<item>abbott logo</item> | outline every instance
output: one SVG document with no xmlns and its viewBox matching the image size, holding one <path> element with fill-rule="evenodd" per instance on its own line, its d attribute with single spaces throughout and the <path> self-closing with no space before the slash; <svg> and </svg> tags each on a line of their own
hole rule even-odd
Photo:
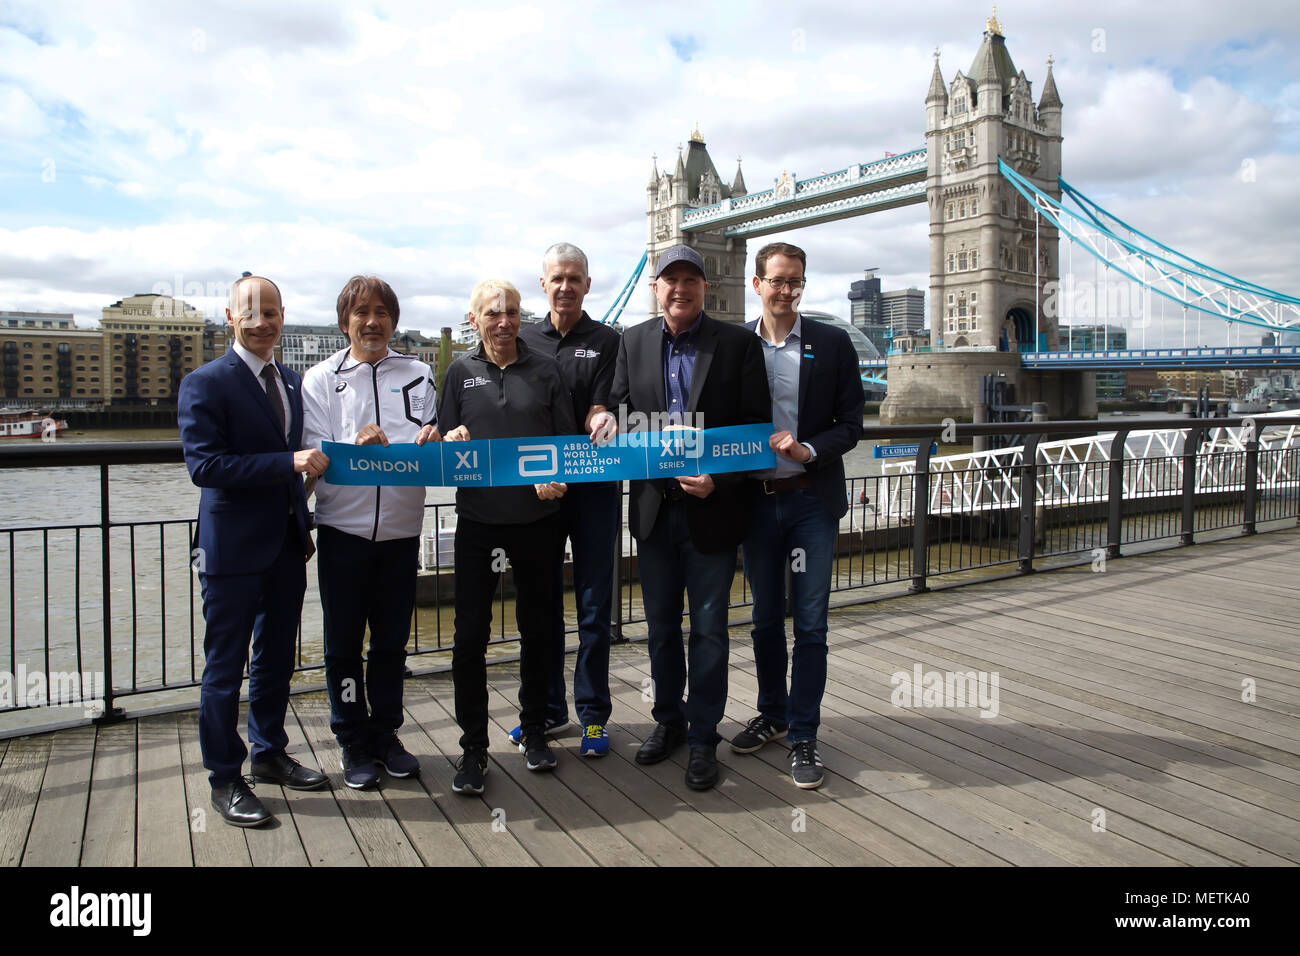
<svg viewBox="0 0 1300 956">
<path fill-rule="evenodd" d="M 518 465 L 520 477 L 547 477 L 556 475 L 558 471 L 558 460 L 556 450 L 553 445 L 529 445 L 519 447 L 520 456 Z M 540 454 L 525 454 L 530 452 L 535 452 Z"/>
</svg>

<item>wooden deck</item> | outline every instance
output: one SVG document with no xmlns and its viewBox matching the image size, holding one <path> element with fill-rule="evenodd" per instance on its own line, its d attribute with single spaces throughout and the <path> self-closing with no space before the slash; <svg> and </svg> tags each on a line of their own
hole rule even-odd
<svg viewBox="0 0 1300 956">
<path fill-rule="evenodd" d="M 1110 561 L 1102 574 L 1083 567 L 862 605 L 832 612 L 829 675 L 819 746 L 829 777 L 819 791 L 799 791 L 789 780 L 783 744 L 743 757 L 720 745 L 723 779 L 716 791 L 695 794 L 683 785 L 685 755 L 646 769 L 631 758 L 652 725 L 640 688 L 649 671 L 643 643 L 616 647 L 611 669 L 614 698 L 611 754 L 603 760 L 580 760 L 576 730 L 561 738 L 560 766 L 554 774 L 530 774 L 503 736 L 516 721 L 514 664 L 492 668 L 492 762 L 483 797 L 459 797 L 450 791 L 457 737 L 448 675 L 410 681 L 402 740 L 422 761 L 422 777 L 362 793 L 343 787 L 323 695 L 294 697 L 288 727 L 295 755 L 330 772 L 334 790 L 302 794 L 260 784 L 256 792 L 277 816 L 277 826 L 245 832 L 227 826 L 210 810 L 194 711 L 0 741 L 0 863 L 7 865 L 181 866 L 658 865 L 1293 865 L 1300 862 L 1300 584 L 1296 571 L 1300 531 L 1285 531 Z M 893 707 L 890 675 L 918 664 L 925 670 L 998 672 L 999 714 L 987 720 L 973 710 Z M 725 738 L 753 714 L 755 683 L 747 633 L 735 629 Z M 1254 681 L 1254 701 L 1242 701 L 1246 679 Z"/>
</svg>

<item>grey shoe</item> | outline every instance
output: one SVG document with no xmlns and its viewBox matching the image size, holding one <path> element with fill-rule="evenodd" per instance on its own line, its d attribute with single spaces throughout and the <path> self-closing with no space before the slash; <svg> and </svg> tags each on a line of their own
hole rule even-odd
<svg viewBox="0 0 1300 956">
<path fill-rule="evenodd" d="M 796 786 L 802 789 L 816 789 L 824 783 L 823 765 L 817 750 L 815 740 L 795 742 L 791 747 L 791 773 Z"/>
</svg>

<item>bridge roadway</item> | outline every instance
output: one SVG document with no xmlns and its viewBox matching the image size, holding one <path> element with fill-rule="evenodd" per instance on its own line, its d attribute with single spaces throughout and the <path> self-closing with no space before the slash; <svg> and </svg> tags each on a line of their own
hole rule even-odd
<svg viewBox="0 0 1300 956">
<path fill-rule="evenodd" d="M 193 711 L 0 741 L 0 863 L 7 865 L 588 865 L 723 864 L 768 865 L 1296 865 L 1300 860 L 1300 589 L 1294 571 L 1300 528 L 1111 560 L 1100 575 L 1086 565 L 833 610 L 821 747 L 829 778 L 820 791 L 799 791 L 789 782 L 784 745 L 741 757 L 720 746 L 723 780 L 715 791 L 695 794 L 683 785 L 684 755 L 646 769 L 631 758 L 652 725 L 640 689 L 649 672 L 643 643 L 620 645 L 613 656 L 613 752 L 603 760 L 580 760 L 576 732 L 561 738 L 560 766 L 553 775 L 528 774 L 517 751 L 500 743 L 515 720 L 517 681 L 512 665 L 492 667 L 492 764 L 484 797 L 465 799 L 450 792 L 457 736 L 449 675 L 416 678 L 408 686 L 404 743 L 422 760 L 422 779 L 386 782 L 381 791 L 357 792 L 343 787 L 323 696 L 295 696 L 289 723 L 293 752 L 330 772 L 334 790 L 301 794 L 262 784 L 256 791 L 279 817 L 275 828 L 244 832 L 224 825 L 210 812 Z M 998 716 L 985 720 L 969 709 L 904 709 L 890 705 L 892 673 L 925 670 L 999 673 Z M 730 695 L 722 734 L 731 735 L 753 713 L 754 673 L 746 631 L 734 628 Z M 1242 702 L 1242 682 L 1254 680 L 1256 700 Z"/>
</svg>

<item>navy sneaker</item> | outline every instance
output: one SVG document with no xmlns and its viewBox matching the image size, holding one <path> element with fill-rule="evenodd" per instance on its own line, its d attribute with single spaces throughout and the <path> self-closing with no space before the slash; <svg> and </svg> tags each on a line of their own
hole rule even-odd
<svg viewBox="0 0 1300 956">
<path fill-rule="evenodd" d="M 785 737 L 788 731 L 788 725 L 778 723 L 760 714 L 750 721 L 744 730 L 733 738 L 730 745 L 733 752 L 744 754 L 755 752 L 769 742 Z"/>
<path fill-rule="evenodd" d="M 362 746 L 351 746 L 343 745 L 342 750 L 341 766 L 343 771 L 345 784 L 352 789 L 371 789 L 379 784 L 379 772 L 373 756 L 369 750 Z"/>
<path fill-rule="evenodd" d="M 816 740 L 795 742 L 791 747 L 791 756 L 792 777 L 795 783 L 800 789 L 815 789 L 821 786 L 824 781 L 823 765 L 816 746 Z"/>
<path fill-rule="evenodd" d="M 454 778 L 452 788 L 454 792 L 473 795 L 483 793 L 485 775 L 488 769 L 487 750 L 479 748 L 467 748 L 457 764 L 458 772 Z"/>
<path fill-rule="evenodd" d="M 520 749 L 524 752 L 526 760 L 526 768 L 530 771 L 549 771 L 554 769 L 557 763 L 556 757 L 548 745 L 546 738 L 542 735 L 535 735 L 525 739 L 524 743 L 520 745 Z"/>
<path fill-rule="evenodd" d="M 598 758 L 606 755 L 610 745 L 610 739 L 604 725 L 598 724 L 594 724 L 585 726 L 580 748 L 580 756 Z"/>
<path fill-rule="evenodd" d="M 404 748 L 395 734 L 389 734 L 374 744 L 375 762 L 382 766 L 389 775 L 396 778 L 405 778 L 419 775 L 420 771 L 419 761 Z"/>
<path fill-rule="evenodd" d="M 571 720 L 566 716 L 562 718 L 547 718 L 543 732 L 547 735 L 554 735 L 568 728 Z M 517 726 L 509 732 L 508 736 L 511 743 L 516 746 L 521 746 L 523 739 L 522 726 Z"/>
</svg>

